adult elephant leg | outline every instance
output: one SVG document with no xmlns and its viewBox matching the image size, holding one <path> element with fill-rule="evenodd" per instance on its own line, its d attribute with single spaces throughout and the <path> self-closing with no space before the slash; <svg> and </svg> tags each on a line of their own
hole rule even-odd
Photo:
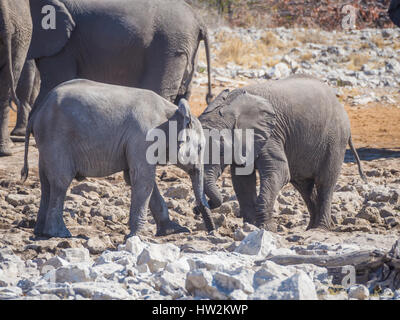
<svg viewBox="0 0 400 320">
<path fill-rule="evenodd" d="M 34 60 L 30 60 L 26 62 L 24 67 L 18 84 L 16 93 L 20 101 L 20 108 L 18 108 L 16 125 L 11 134 L 13 136 L 25 136 L 25 133 L 28 120 L 29 113 L 31 108 L 30 103 L 31 97 L 33 93 L 34 86 L 36 73 L 36 66 Z"/>
<path fill-rule="evenodd" d="M 316 220 L 318 215 L 317 208 L 318 208 L 317 201 L 317 194 L 315 186 L 315 182 L 314 179 L 308 179 L 302 180 L 292 181 L 293 186 L 298 190 L 306 204 L 310 214 L 310 221 L 307 230 L 313 228 L 316 223 Z"/>
<path fill-rule="evenodd" d="M 156 183 L 154 183 L 153 191 L 150 199 L 149 206 L 152 214 L 155 220 L 157 227 L 157 231 L 156 236 L 164 236 L 172 234 L 180 233 L 185 232 L 189 232 L 189 230 L 170 220 L 168 212 L 168 208 L 163 198 L 160 193 L 160 192 Z"/>
<path fill-rule="evenodd" d="M 41 76 L 40 89 L 38 95 L 36 92 L 37 97 L 35 102 L 30 113 L 29 118 L 34 113 L 37 108 L 50 91 L 60 84 L 67 81 L 72 80 L 78 77 L 77 70 L 77 64 L 73 54 L 68 50 L 63 50 L 60 54 L 50 57 L 42 58 L 36 62 L 37 67 Z"/>
<path fill-rule="evenodd" d="M 11 133 L 12 136 L 25 136 L 26 128 L 28 120 L 29 113 L 31 109 L 30 105 L 24 100 L 20 98 L 20 103 L 21 105 L 17 112 L 17 118 L 16 125 L 12 132 Z"/>
<path fill-rule="evenodd" d="M 276 231 L 276 227 L 273 221 L 273 206 L 280 191 L 290 180 L 290 176 L 288 164 L 285 160 L 272 159 L 268 157 L 261 156 L 256 162 L 256 166 L 259 170 L 260 176 L 260 192 L 257 199 L 256 210 L 256 225 L 261 228 L 271 231 Z"/>
<path fill-rule="evenodd" d="M 256 171 L 249 175 L 237 175 L 235 172 L 235 166 L 231 166 L 231 173 L 233 186 L 240 208 L 240 213 L 244 221 L 252 224 L 256 224 L 256 205 L 257 201 L 256 178 Z"/>
<path fill-rule="evenodd" d="M 11 149 L 12 143 L 10 139 L 8 124 L 9 126 L 9 101 L 10 100 L 6 99 L 2 101 L 0 101 L 0 157 L 4 156 L 8 156 L 12 155 Z"/>
</svg>

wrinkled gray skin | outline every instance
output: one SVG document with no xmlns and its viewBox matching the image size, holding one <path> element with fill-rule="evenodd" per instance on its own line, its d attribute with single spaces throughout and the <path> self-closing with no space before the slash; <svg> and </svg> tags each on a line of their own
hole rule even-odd
<svg viewBox="0 0 400 320">
<path fill-rule="evenodd" d="M 19 98 L 20 104 L 17 111 L 17 118 L 16 125 L 11 134 L 13 136 L 20 136 L 25 137 L 27 123 L 29 114 L 31 107 L 34 103 L 39 93 L 40 87 L 40 76 L 35 64 L 35 60 L 28 60 L 25 64 L 20 77 L 17 88 L 16 93 Z"/>
<path fill-rule="evenodd" d="M 198 49 L 200 41 L 204 40 L 209 63 L 210 59 L 206 26 L 187 3 L 177 0 L 4 0 L 0 0 L 0 45 L 0 78 L 3 82 L 0 91 L 0 156 L 10 155 L 8 120 L 10 93 L 13 100 L 17 101 L 16 86 L 26 59 L 34 59 L 41 74 L 41 90 L 31 113 L 50 90 L 65 81 L 80 78 L 106 83 L 148 89 L 177 104 L 180 99 L 190 97 L 191 83 L 195 69 Z M 42 20 L 46 15 L 41 13 L 45 5 L 50 5 L 56 9 L 56 29 L 46 29 L 42 28 Z M 211 96 L 211 83 L 209 83 L 208 100 Z"/>
<path fill-rule="evenodd" d="M 393 23 L 400 27 L 400 0 L 392 0 L 389 7 L 389 15 Z"/>
<path fill-rule="evenodd" d="M 308 207 L 311 216 L 308 229 L 315 228 L 329 229 L 331 225 L 331 200 L 344 158 L 347 144 L 349 144 L 357 160 L 361 176 L 365 179 L 358 156 L 352 144 L 349 118 L 333 92 L 329 87 L 318 80 L 310 77 L 293 76 L 283 80 L 265 82 L 229 92 L 225 90 L 213 101 L 199 118 L 204 129 L 254 129 L 255 137 L 255 170 L 251 175 L 245 176 L 236 175 L 234 163 L 231 167 L 233 185 L 240 207 L 241 215 L 245 221 L 272 231 L 277 227 L 271 222 L 274 203 L 282 187 L 290 181 L 301 194 Z M 210 199 L 209 204 L 211 209 L 220 206 L 223 198 L 215 184 L 226 166 L 221 155 L 221 165 L 205 165 L 205 192 Z M 258 195 L 256 189 L 256 169 L 260 176 L 260 191 Z"/>
<path fill-rule="evenodd" d="M 184 152 L 193 145 L 199 164 L 183 164 L 178 162 L 178 166 L 190 174 L 196 199 L 196 204 L 201 207 L 206 226 L 210 231 L 214 229 L 203 191 L 203 167 L 202 162 L 205 139 L 200 122 L 191 113 L 187 101 L 182 98 L 178 108 L 152 91 L 105 84 L 84 80 L 72 80 L 61 85 L 51 91 L 37 111 L 29 121 L 26 138 L 25 164 L 21 174 L 25 181 L 28 175 L 28 161 L 29 135 L 33 131 L 39 152 L 39 171 L 41 186 L 41 201 L 34 233 L 38 236 L 55 237 L 67 237 L 71 236 L 63 220 L 63 204 L 68 187 L 74 178 L 80 180 L 86 177 L 102 177 L 123 171 L 126 181 L 132 188 L 130 219 L 129 223 L 131 232 L 129 236 L 135 235 L 142 228 L 149 206 L 157 225 L 157 236 L 189 231 L 170 220 L 167 207 L 155 182 L 156 165 L 149 164 L 146 158 L 147 149 L 153 142 L 145 140 L 148 131 L 155 128 L 161 129 L 166 135 L 168 141 L 169 121 L 177 121 L 178 132 L 184 129 L 193 129 L 196 133 L 196 139 L 186 140 L 179 145 L 179 150 Z M 194 142 L 201 141 L 200 145 Z"/>
</svg>

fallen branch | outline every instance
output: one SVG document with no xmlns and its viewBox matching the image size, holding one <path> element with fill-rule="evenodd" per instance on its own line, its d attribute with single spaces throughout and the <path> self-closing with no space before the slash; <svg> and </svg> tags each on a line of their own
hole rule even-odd
<svg viewBox="0 0 400 320">
<path fill-rule="evenodd" d="M 268 257 L 267 259 L 259 262 L 260 264 L 265 261 L 271 261 L 280 265 L 286 265 L 311 264 L 322 267 L 330 268 L 341 267 L 350 265 L 354 266 L 356 270 L 370 269 L 374 269 L 391 260 L 384 252 L 377 250 L 365 250 L 363 251 L 358 251 L 346 254 L 335 255 L 329 256 L 331 255 L 280 255 Z"/>
</svg>

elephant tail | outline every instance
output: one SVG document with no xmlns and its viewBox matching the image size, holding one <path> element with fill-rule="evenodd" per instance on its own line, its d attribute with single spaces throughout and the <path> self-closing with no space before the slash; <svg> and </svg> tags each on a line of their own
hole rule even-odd
<svg viewBox="0 0 400 320">
<path fill-rule="evenodd" d="M 353 144 L 352 138 L 351 135 L 348 142 L 351 150 L 355 158 L 357 163 L 360 176 L 365 183 L 367 183 L 368 182 L 366 176 L 363 171 L 360 159 L 358 154 Z"/>
<path fill-rule="evenodd" d="M 201 38 L 204 42 L 206 53 L 207 64 L 208 76 L 208 93 L 206 98 L 207 104 L 210 104 L 213 98 L 212 90 L 211 75 L 211 62 L 210 45 L 208 33 L 206 25 L 202 25 L 201 28 Z"/>
<path fill-rule="evenodd" d="M 27 180 L 29 172 L 29 167 L 28 158 L 29 148 L 30 136 L 32 132 L 33 122 L 33 118 L 31 118 L 28 122 L 28 123 L 25 136 L 25 146 L 24 161 L 24 165 L 21 171 L 21 180 L 23 183 Z"/>
</svg>

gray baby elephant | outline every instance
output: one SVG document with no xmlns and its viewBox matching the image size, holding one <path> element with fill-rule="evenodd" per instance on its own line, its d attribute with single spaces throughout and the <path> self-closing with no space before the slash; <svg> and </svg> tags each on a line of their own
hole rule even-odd
<svg viewBox="0 0 400 320">
<path fill-rule="evenodd" d="M 148 137 L 149 132 L 156 130 L 165 133 L 166 141 L 176 142 L 175 152 L 178 166 L 190 174 L 196 199 L 196 204 L 201 208 L 207 229 L 211 231 L 214 227 L 203 191 L 203 158 L 205 139 L 200 122 L 191 114 L 187 101 L 182 99 L 178 107 L 151 91 L 106 84 L 85 80 L 73 80 L 60 85 L 51 91 L 29 121 L 26 136 L 24 168 L 21 173 L 23 181 L 28 177 L 28 153 L 30 132 L 34 134 L 39 152 L 39 171 L 41 186 L 41 201 L 34 233 L 38 236 L 55 237 L 70 237 L 71 235 L 63 220 L 63 205 L 67 190 L 73 179 L 81 180 L 86 177 L 102 177 L 123 171 L 127 183 L 132 186 L 130 217 L 129 223 L 131 232 L 129 236 L 136 234 L 142 228 L 149 206 L 157 225 L 157 236 L 189 231 L 170 220 L 167 207 L 155 182 L 156 167 L 157 163 L 153 160 L 149 160 L 148 149 L 155 144 Z M 158 157 L 165 156 L 166 161 L 170 161 L 171 147 L 167 142 L 165 151 L 161 148 L 157 149 Z M 170 125 L 173 121 L 176 125 L 176 131 L 184 133 L 183 138 L 170 138 Z M 184 157 L 189 154 L 192 158 Z"/>
<path fill-rule="evenodd" d="M 231 165 L 231 170 L 233 185 L 240 207 L 241 215 L 246 221 L 273 231 L 275 227 L 271 220 L 274 203 L 282 187 L 290 181 L 301 194 L 311 215 L 308 228 L 322 228 L 329 229 L 331 225 L 331 200 L 344 158 L 347 144 L 349 144 L 358 164 L 361 177 L 365 180 L 358 155 L 352 144 L 349 118 L 345 110 L 329 87 L 317 79 L 311 77 L 299 75 L 282 80 L 267 82 L 231 91 L 225 90 L 211 103 L 199 119 L 205 129 L 229 130 L 238 129 L 254 129 L 254 168 L 260 172 L 260 190 L 257 196 L 255 170 L 249 175 L 239 175 L 236 171 L 238 163 L 224 163 L 223 150 L 221 152 L 220 164 L 205 164 L 205 191 L 210 200 L 209 204 L 212 209 L 221 205 L 222 197 L 216 185 L 216 181 L 226 166 Z"/>
</svg>

